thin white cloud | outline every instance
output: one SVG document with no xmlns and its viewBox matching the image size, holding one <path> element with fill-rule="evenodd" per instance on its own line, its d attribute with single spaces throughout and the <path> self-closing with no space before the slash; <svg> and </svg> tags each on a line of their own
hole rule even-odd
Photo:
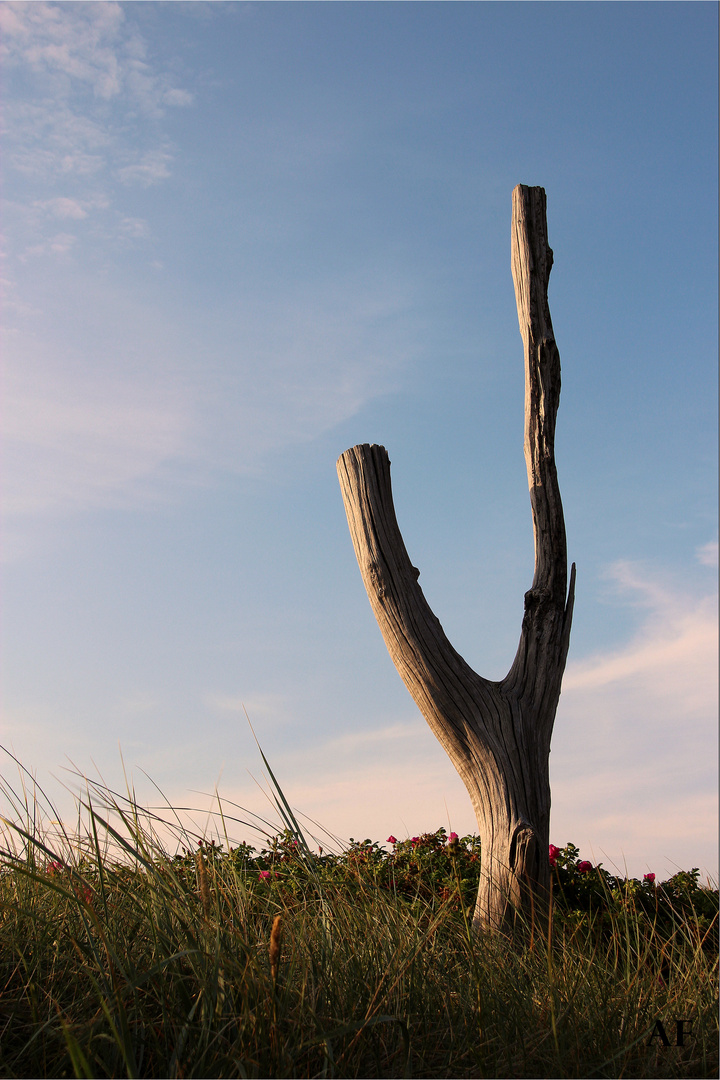
<svg viewBox="0 0 720 1080">
<path fill-rule="evenodd" d="M 245 695 L 209 695 L 205 703 L 212 708 L 224 713 L 234 714 L 245 720 L 246 714 L 250 719 L 251 723 L 261 721 L 265 730 L 286 723 L 291 719 L 290 704 L 287 698 L 282 694 L 253 692 Z"/>
<path fill-rule="evenodd" d="M 214 312 L 212 323 L 199 319 L 193 332 L 203 353 L 203 378 L 194 400 L 199 420 L 197 458 L 215 467 L 240 471 L 254 470 L 267 453 L 314 438 L 355 414 L 366 402 L 393 390 L 416 345 L 420 330 L 405 317 L 411 306 L 411 291 L 400 281 L 375 280 L 370 286 L 360 273 L 329 283 L 315 283 L 312 289 L 300 288 L 292 295 L 248 297 L 228 310 Z"/>
<path fill-rule="evenodd" d="M 403 838 L 443 827 L 463 835 L 477 832 L 477 825 L 466 789 L 444 752 L 429 731 L 424 732 L 420 718 L 415 729 L 415 740 L 408 739 L 404 751 L 384 755 L 371 761 L 354 759 L 352 754 L 343 755 L 320 753 L 316 762 L 303 777 L 287 763 L 271 764 L 292 806 L 343 840 L 369 838 L 384 843 L 390 834 Z"/>
<path fill-rule="evenodd" d="M 47 185 L 49 197 L 34 204 L 44 203 L 57 216 L 79 221 L 101 206 L 85 189 L 89 179 L 150 187 L 170 177 L 173 152 L 160 127 L 168 108 L 187 107 L 194 96 L 148 59 L 146 45 L 133 20 L 117 2 L 99 4 L 11 3 L 0 4 L 0 32 L 4 33 L 1 55 L 5 70 L 5 140 L 9 187 L 14 173 Z M 37 255 L 46 237 L 41 222 L 36 224 L 39 235 L 25 238 L 25 246 L 33 246 Z M 66 190 L 53 192 L 61 183 Z M 24 198 L 19 185 L 18 199 Z"/>
<path fill-rule="evenodd" d="M 719 560 L 719 552 L 718 539 L 705 544 L 698 548 L 696 555 L 699 562 L 704 565 L 717 568 Z"/>
<path fill-rule="evenodd" d="M 627 603 L 645 608 L 649 617 L 635 637 L 622 650 L 594 655 L 582 661 L 569 663 L 563 682 L 563 693 L 603 690 L 619 683 L 637 682 L 654 695 L 681 694 L 686 707 L 697 700 L 707 704 L 711 700 L 715 683 L 718 634 L 715 596 L 692 598 L 676 591 L 627 562 L 617 562 L 607 574 L 623 592 Z"/>
<path fill-rule="evenodd" d="M 411 349 L 409 328 L 401 323 L 408 293 L 398 281 L 316 283 L 304 294 L 247 297 L 204 321 L 203 312 L 152 309 L 105 288 L 99 242 L 118 251 L 152 235 L 145 217 L 122 211 L 123 187 L 153 187 L 171 176 L 174 152 L 161 128 L 165 109 L 190 105 L 192 95 L 156 66 L 128 8 L 113 4 L 68 5 L 42 3 L 0 5 L 5 27 L 4 59 L 9 75 L 22 68 L 21 91 L 8 95 L 9 154 L 16 172 L 33 179 L 32 201 L 25 194 L 30 185 L 19 183 L 13 206 L 15 268 L 10 260 L 8 275 L 32 288 L 33 305 L 25 304 L 20 284 L 13 292 L 15 322 L 6 320 L 7 410 L 23 421 L 6 431 L 5 512 L 25 518 L 145 500 L 149 489 L 156 495 L 171 473 L 191 484 L 217 470 L 255 471 L 268 453 L 312 438 L 352 415 L 367 401 L 390 390 Z M 31 309 L 45 308 L 30 320 L 21 315 Z M 160 270 L 164 262 L 156 256 L 151 265 Z"/>
<path fill-rule="evenodd" d="M 120 221 L 119 230 L 121 235 L 129 239 L 145 239 L 150 233 L 148 222 L 142 218 L 126 217 Z"/>
<path fill-rule="evenodd" d="M 172 155 L 166 150 L 153 150 L 146 152 L 140 160 L 117 170 L 117 175 L 121 182 L 128 185 L 135 184 L 145 187 L 154 185 L 169 177 L 171 173 L 169 166 L 172 160 Z"/>
<path fill-rule="evenodd" d="M 108 199 L 103 195 L 97 195 L 82 200 L 61 196 L 43 200 L 37 200 L 32 204 L 34 208 L 57 219 L 78 221 L 87 219 L 89 212 L 95 209 L 105 209 L 108 205 Z"/>
<path fill-rule="evenodd" d="M 51 98 L 34 101 L 23 98 L 11 98 L 6 106 L 7 132 L 6 140 L 9 165 L 24 176 L 52 183 L 57 180 L 94 175 L 103 169 L 108 154 L 112 153 L 113 137 L 107 126 L 75 111 L 63 96 L 56 100 Z"/>
<path fill-rule="evenodd" d="M 185 417 L 177 392 L 153 379 L 151 371 L 144 377 L 123 378 L 121 372 L 99 363 L 95 372 L 85 367 L 77 371 L 71 356 L 61 350 L 47 351 L 42 342 L 18 342 L 11 340 L 5 350 L 11 356 L 5 372 L 3 507 L 7 519 L 85 508 L 89 505 L 115 505 L 126 502 L 131 491 L 140 499 L 136 487 L 183 445 Z"/>
<path fill-rule="evenodd" d="M 323 751 L 328 757 L 342 757 L 359 753 L 393 753 L 392 749 L 388 752 L 388 744 L 394 744 L 399 745 L 415 738 L 418 731 L 418 720 L 412 721 L 400 721 L 383 727 L 361 731 L 355 731 L 335 738 L 324 744 Z"/>
<path fill-rule="evenodd" d="M 59 233 L 51 238 L 49 246 L 51 251 L 56 254 L 65 254 L 73 247 L 77 239 L 74 235 L 66 233 Z"/>
<path fill-rule="evenodd" d="M 2 298 L 2 304 L 8 323 L 10 316 L 21 321 L 26 321 L 40 314 L 39 309 L 32 304 L 20 298 L 17 294 L 16 282 L 12 279 L 3 276 L 0 280 L 0 287 Z"/>
<path fill-rule="evenodd" d="M 268 453 L 314 438 L 356 412 L 364 402 L 391 389 L 412 348 L 413 330 L 406 325 L 407 294 L 396 284 L 362 288 L 355 280 L 314 288 L 312 295 L 274 297 L 272 303 L 251 296 L 210 320 L 144 305 L 82 275 L 61 277 L 52 274 L 53 313 L 5 327 L 6 340 L 4 501 L 6 515 L 26 518 L 86 510 L 98 506 L 139 504 L 175 492 L 177 483 L 209 482 L 217 469 L 246 473 L 258 470 Z M 74 238 L 64 233 L 53 238 L 59 257 L 66 257 Z M 142 236 L 145 223 L 131 219 L 120 226 L 128 237 Z M 83 311 L 81 322 L 71 315 Z"/>
<path fill-rule="evenodd" d="M 78 238 L 73 233 L 61 232 L 48 237 L 43 243 L 29 245 L 20 256 L 20 262 L 24 263 L 50 254 L 57 257 L 66 256 L 75 246 Z"/>
<path fill-rule="evenodd" d="M 551 757 L 554 841 L 591 844 L 617 860 L 671 860 L 686 866 L 689 857 L 712 873 L 717 873 L 716 845 L 717 755 L 718 627 L 716 592 L 702 595 L 667 584 L 659 574 L 626 562 L 617 562 L 608 574 L 625 603 L 640 613 L 639 627 L 625 646 L 607 650 L 568 664 L 558 711 Z"/>
<path fill-rule="evenodd" d="M 3 35 L 2 56 L 5 64 L 11 66 L 21 64 L 31 69 L 56 91 L 69 83 L 89 86 L 96 98 L 106 101 L 125 95 L 152 115 L 162 115 L 163 106 L 183 107 L 192 103 L 193 95 L 185 89 L 173 86 L 167 73 L 155 72 L 147 59 L 147 46 L 132 20 L 128 20 L 121 5 L 111 1 L 100 4 L 15 3 L 11 1 L 0 6 L 0 31 Z M 64 77 L 66 83 L 58 82 L 58 77 Z"/>
<path fill-rule="evenodd" d="M 171 106 L 186 107 L 192 104 L 194 100 L 194 95 L 189 91 L 179 88 L 172 88 L 163 92 L 162 97 L 163 102 Z"/>
<path fill-rule="evenodd" d="M 125 17 L 119 3 L 111 3 L 67 6 L 41 2 L 32 4 L 11 2 L 3 5 L 0 11 L 0 29 L 4 36 L 3 55 L 6 63 L 23 61 L 38 72 L 59 73 L 90 85 L 97 96 L 107 100 L 119 93 L 122 81 L 118 59 L 113 47 Z"/>
<path fill-rule="evenodd" d="M 361 746 L 334 740 L 302 750 L 294 743 L 288 754 L 270 754 L 269 762 L 287 799 L 306 827 L 307 835 L 316 835 L 327 850 L 329 836 L 337 837 L 342 846 L 351 838 L 371 838 L 384 842 L 391 833 L 401 838 L 441 827 L 464 834 L 475 832 L 477 828 L 467 792 L 442 748 L 419 716 L 413 721 L 401 721 L 370 733 Z M 231 824 L 233 815 L 242 816 L 231 804 L 249 809 L 254 814 L 278 821 L 278 829 L 282 828 L 259 753 L 247 739 L 244 753 L 225 769 L 217 786 L 231 836 L 242 839 L 240 826 Z M 187 745 L 167 747 L 155 757 L 149 774 L 173 777 L 169 784 L 161 785 L 172 806 L 194 806 L 210 815 L 204 819 L 210 832 L 219 827 L 217 800 L 211 795 L 218 778 L 208 771 L 209 762 L 199 770 L 196 754 L 190 792 L 176 777 L 191 777 L 187 765 L 193 749 Z"/>
<path fill-rule="evenodd" d="M 38 207 L 49 212 L 58 218 L 80 220 L 87 218 L 87 212 L 78 200 L 62 197 L 58 197 L 53 199 L 35 202 Z"/>
</svg>

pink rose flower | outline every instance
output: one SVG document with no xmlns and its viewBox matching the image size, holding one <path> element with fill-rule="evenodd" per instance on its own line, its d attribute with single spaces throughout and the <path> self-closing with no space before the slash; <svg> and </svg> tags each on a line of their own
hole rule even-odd
<svg viewBox="0 0 720 1080">
<path fill-rule="evenodd" d="M 411 841 L 410 841 L 413 846 L 418 843 L 420 842 L 420 838 L 418 836 L 411 838 Z"/>
<path fill-rule="evenodd" d="M 269 871 L 265 870 L 259 872 L 259 876 L 260 880 L 265 880 L 269 879 L 271 875 Z"/>
<path fill-rule="evenodd" d="M 557 859 L 561 852 L 561 849 L 551 843 L 549 846 L 549 860 L 551 867 L 555 868 Z"/>
<path fill-rule="evenodd" d="M 585 860 L 577 863 L 577 869 L 579 873 L 586 873 L 592 870 L 592 865 L 589 861 Z"/>
<path fill-rule="evenodd" d="M 449 835 L 448 839 L 448 843 L 451 844 L 457 841 L 459 838 L 457 833 L 453 831 Z"/>
<path fill-rule="evenodd" d="M 652 872 L 644 875 L 644 880 L 650 884 L 654 884 L 656 875 Z"/>
<path fill-rule="evenodd" d="M 387 839 L 387 842 L 393 844 L 393 845 L 397 843 L 397 839 L 391 834 Z"/>
</svg>

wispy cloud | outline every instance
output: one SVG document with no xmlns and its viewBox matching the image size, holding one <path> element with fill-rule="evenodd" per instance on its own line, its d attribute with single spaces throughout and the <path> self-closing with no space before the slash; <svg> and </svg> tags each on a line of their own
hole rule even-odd
<svg viewBox="0 0 720 1080">
<path fill-rule="evenodd" d="M 108 199 L 101 195 L 80 200 L 66 197 L 58 197 L 42 200 L 36 200 L 33 204 L 34 208 L 52 217 L 59 219 L 84 220 L 93 209 L 99 208 L 104 209 L 108 204 Z"/>
<path fill-rule="evenodd" d="M 119 228 L 121 235 L 129 239 L 143 239 L 147 237 L 150 232 L 148 223 L 145 219 L 133 217 L 125 217 L 120 221 Z"/>
<path fill-rule="evenodd" d="M 78 200 L 62 197 L 36 202 L 36 206 L 51 213 L 54 217 L 81 220 L 87 217 L 87 212 Z"/>
<path fill-rule="evenodd" d="M 120 63 L 113 47 L 124 21 L 124 14 L 119 3 L 109 3 L 68 8 L 57 4 L 40 2 L 32 4 L 11 2 L 4 5 L 0 14 L 0 28 L 4 34 L 3 55 L 6 64 L 22 60 L 37 72 L 62 74 L 90 85 L 97 96 L 107 99 L 119 94 L 121 86 Z"/>
<path fill-rule="evenodd" d="M 83 275 L 77 278 L 52 275 L 52 311 L 16 320 L 23 330 L 6 329 L 5 426 L 5 513 L 10 518 L 72 512 L 99 506 L 141 504 L 177 490 L 178 477 L 184 485 L 208 482 L 217 468 L 242 473 L 255 472 L 269 452 L 314 438 L 351 415 L 367 400 L 392 388 L 412 350 L 413 332 L 406 317 L 410 294 L 396 283 L 367 286 L 353 279 L 266 299 L 250 295 L 227 311 L 214 311 L 212 321 L 187 313 L 145 305 Z M 130 239 L 145 236 L 147 227 L 142 219 L 124 219 L 120 229 Z M 45 243 L 68 253 L 73 237 L 58 232 Z M 81 326 L 71 314 L 82 310 Z"/>
<path fill-rule="evenodd" d="M 117 170 L 117 175 L 121 182 L 128 185 L 135 184 L 146 187 L 156 184 L 169 177 L 171 173 L 169 166 L 172 160 L 172 154 L 165 150 L 152 150 L 144 153 L 140 160 Z"/>
<path fill-rule="evenodd" d="M 704 565 L 717 568 L 719 559 L 719 551 L 718 540 L 716 539 L 705 544 L 698 548 L 696 555 L 699 562 Z"/>
<path fill-rule="evenodd" d="M 59 385 L 56 379 L 39 387 L 12 381 L 7 390 L 8 415 L 4 443 L 4 511 L 8 519 L 81 509 L 94 506 L 127 505 L 130 498 L 142 498 L 136 487 L 182 446 L 182 413 L 167 406 L 156 392 L 152 401 L 138 385 L 134 389 L 122 384 L 98 386 Z"/>
<path fill-rule="evenodd" d="M 0 6 L 1 57 L 6 75 L 5 102 L 7 185 L 13 187 L 12 171 L 47 190 L 47 196 L 34 202 L 69 221 L 83 221 L 91 212 L 106 209 L 113 203 L 112 184 L 150 186 L 161 182 L 172 174 L 173 150 L 162 132 L 162 120 L 168 109 L 189 106 L 194 95 L 154 64 L 142 35 L 119 3 L 62 4 L 9 2 Z M 87 182 L 104 186 L 101 195 L 88 196 Z M 39 236 L 25 240 L 41 250 Z M 42 232 L 42 221 L 35 221 L 36 231 Z M 19 185 L 16 197 L 21 200 L 23 185 Z"/>
<path fill-rule="evenodd" d="M 699 595 L 696 590 L 668 585 L 661 575 L 635 564 L 619 561 L 607 572 L 620 600 L 639 611 L 639 628 L 623 647 L 607 650 L 568 664 L 557 718 L 551 762 L 555 843 L 571 839 L 591 843 L 622 861 L 675 856 L 677 862 L 687 862 L 678 847 L 678 829 L 702 856 L 709 870 L 716 866 L 717 738 L 718 635 L 716 590 Z M 688 809 L 689 805 L 705 808 L 698 819 Z"/>
<path fill-rule="evenodd" d="M 445 826 L 464 834 L 476 831 L 476 824 L 467 792 L 442 748 L 419 715 L 415 719 L 401 720 L 367 733 L 359 733 L 359 743 L 343 737 L 300 750 L 295 741 L 287 754 L 270 753 L 270 765 L 290 803 L 307 827 L 308 835 L 324 836 L 320 841 L 327 849 L 327 835 L 335 835 L 343 845 L 352 837 L 385 840 L 392 833 L 400 837 Z M 247 741 L 242 770 L 229 765 L 217 787 L 221 799 L 229 801 L 225 811 L 231 819 L 231 802 L 271 819 L 278 818 L 259 754 Z M 194 772 L 194 792 L 188 803 L 188 790 L 175 780 L 165 793 L 175 805 L 206 806 L 217 813 L 217 801 L 212 808 L 211 781 L 217 778 L 205 770 L 207 799 L 198 796 L 198 768 Z M 153 774 L 171 775 L 170 761 L 185 777 L 190 747 L 168 747 L 168 758 L 158 759 Z M 312 821 L 319 823 L 321 829 L 314 828 Z"/>
<path fill-rule="evenodd" d="M 405 320 L 411 293 L 404 281 L 353 272 L 332 281 L 293 282 L 243 296 L 211 311 L 180 309 L 167 295 L 138 298 L 132 281 L 123 294 L 117 256 L 147 244 L 146 262 L 160 270 L 164 261 L 151 249 L 154 229 L 141 199 L 142 189 L 163 184 L 174 170 L 174 150 L 162 123 L 168 109 L 189 106 L 193 95 L 155 61 L 128 7 L 117 4 L 40 4 L 0 4 L 8 85 L 7 114 L 11 183 L 4 195 L 13 209 L 7 276 L 11 300 L 3 326 L 6 345 L 5 513 L 31 518 L 154 497 L 171 474 L 193 484 L 218 469 L 245 472 L 256 469 L 268 453 L 315 437 L 353 414 L 367 401 L 392 389 L 420 331 Z"/>
<path fill-rule="evenodd" d="M 72 289 L 57 300 L 66 302 L 68 318 L 59 320 L 52 312 L 38 311 L 15 317 L 21 329 L 4 327 L 5 345 L 3 440 L 3 506 L 6 522 L 86 509 L 90 506 L 127 505 L 129 500 L 148 498 L 139 491 L 161 466 L 183 450 L 190 421 L 183 391 L 162 369 L 163 357 L 155 346 L 150 364 L 142 354 L 133 366 L 149 326 L 140 309 L 133 312 L 135 319 L 122 334 L 125 312 L 99 285 L 80 280 L 80 299 Z M 57 249 L 72 247 L 73 236 L 58 234 L 50 241 Z M 77 311 L 87 311 L 82 328 L 73 337 Z M 84 344 L 84 333 L 90 332 L 90 343 Z M 65 278 L 53 275 L 62 285 Z"/>
<path fill-rule="evenodd" d="M 251 723 L 262 723 L 265 730 L 270 730 L 274 727 L 283 725 L 291 719 L 291 704 L 285 696 L 277 693 L 263 693 L 253 692 L 246 695 L 209 695 L 205 703 L 212 708 L 221 712 L 236 715 L 244 720 L 246 716 L 250 719 Z"/>
<path fill-rule="evenodd" d="M 26 64 L 43 82 L 43 86 L 67 92 L 69 86 L 79 84 L 90 88 L 97 99 L 108 101 L 124 95 L 152 115 L 161 115 L 166 107 L 183 107 L 192 103 L 192 92 L 174 85 L 168 74 L 154 71 L 147 57 L 147 44 L 119 3 L 74 4 L 7 2 L 0 9 L 0 29 L 4 37 L 0 53 L 6 65 Z"/>
<path fill-rule="evenodd" d="M 632 680 L 640 681 L 653 694 L 673 693 L 681 696 L 686 705 L 697 699 L 707 703 L 714 676 L 713 658 L 717 655 L 718 631 L 714 596 L 692 598 L 676 591 L 629 563 L 617 562 L 607 575 L 615 583 L 627 602 L 645 609 L 648 617 L 641 630 L 625 648 L 609 653 L 601 653 L 569 665 L 563 684 L 563 692 L 599 690 Z"/>
</svg>

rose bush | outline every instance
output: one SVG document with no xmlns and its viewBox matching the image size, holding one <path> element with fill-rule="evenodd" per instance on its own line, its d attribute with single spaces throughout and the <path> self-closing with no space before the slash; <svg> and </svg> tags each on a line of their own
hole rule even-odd
<svg viewBox="0 0 720 1080">
<path fill-rule="evenodd" d="M 260 852 L 246 842 L 225 852 L 221 844 L 203 843 L 202 849 L 209 868 L 214 860 L 231 859 L 236 867 L 265 890 L 276 891 L 284 903 L 307 898 L 309 887 L 338 886 L 350 892 L 378 888 L 414 903 L 446 904 L 452 909 L 472 915 L 480 877 L 481 849 L 479 837 L 471 834 L 462 837 L 441 827 L 433 833 L 424 833 L 400 840 L 391 833 L 386 840 L 391 849 L 369 839 L 351 841 L 349 847 L 339 854 L 308 851 L 289 830 L 272 837 Z M 652 919 L 670 926 L 677 917 L 692 913 L 699 933 L 714 941 L 717 934 L 718 890 L 699 886 L 699 870 L 681 871 L 660 884 L 652 871 L 641 879 L 612 875 L 602 866 L 580 858 L 579 849 L 570 842 L 561 847 L 550 843 L 548 851 L 555 913 L 558 918 L 582 919 L 591 914 L 602 926 L 604 917 L 629 904 Z M 195 865 L 191 852 L 175 857 L 194 888 Z M 56 874 L 60 868 L 50 863 L 48 871 Z"/>
</svg>

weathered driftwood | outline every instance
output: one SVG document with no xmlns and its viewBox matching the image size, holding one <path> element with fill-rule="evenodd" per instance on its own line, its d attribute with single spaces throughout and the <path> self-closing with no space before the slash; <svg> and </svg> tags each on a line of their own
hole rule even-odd
<svg viewBox="0 0 720 1080">
<path fill-rule="evenodd" d="M 560 365 L 546 294 L 553 256 L 547 242 L 546 201 L 544 189 L 519 185 L 513 192 L 512 233 L 512 269 L 520 327 L 525 350 L 525 451 L 535 539 L 535 572 L 532 588 L 527 592 L 519 646 L 510 671 L 500 683 L 479 676 L 452 647 L 418 585 L 419 571 L 411 564 L 394 514 L 388 454 L 381 445 L 357 445 L 341 455 L 337 466 L 351 536 L 368 597 L 392 659 L 424 717 L 450 757 L 471 796 L 481 839 L 481 878 L 474 918 L 475 929 L 508 929 L 517 912 L 532 920 L 546 910 L 550 881 L 548 854 L 550 801 L 548 765 L 551 735 L 568 648 L 573 606 L 575 569 L 573 564 L 567 597 L 567 560 L 564 521 L 554 458 L 554 431 L 560 391 Z"/>
</svg>

